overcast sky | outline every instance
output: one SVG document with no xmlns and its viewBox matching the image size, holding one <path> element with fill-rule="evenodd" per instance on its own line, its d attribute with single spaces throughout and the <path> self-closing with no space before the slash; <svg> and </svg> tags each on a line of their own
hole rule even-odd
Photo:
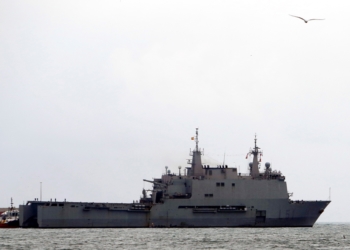
<svg viewBox="0 0 350 250">
<path fill-rule="evenodd" d="M 0 186 L 0 207 L 8 207 L 12 196 L 16 206 L 40 196 L 40 182 L 42 182 L 44 200 L 52 199 L 75 201 L 131 202 L 140 198 L 142 188 L 151 186 L 141 180 L 160 177 L 166 165 L 174 172 L 178 172 L 178 166 L 187 167 L 188 151 L 196 145 L 190 139 L 198 126 L 200 147 L 205 149 L 204 163 L 213 165 L 222 164 L 225 154 L 225 163 L 246 173 L 248 161 L 244 157 L 252 146 L 255 133 L 264 152 L 263 163 L 270 162 L 273 169 L 280 170 L 286 177 L 289 192 L 293 193 L 293 199 L 314 200 L 327 200 L 331 191 L 331 203 L 319 220 L 325 222 L 350 222 L 350 213 L 346 210 L 350 205 L 350 119 L 350 103 L 349 99 L 350 63 L 350 1 L 286 1 L 282 0 L 202 1 L 17 1 L 0 0 L 0 163 L 2 175 Z M 289 14 L 310 18 L 326 18 L 321 21 L 312 21 L 307 24 Z"/>
</svg>

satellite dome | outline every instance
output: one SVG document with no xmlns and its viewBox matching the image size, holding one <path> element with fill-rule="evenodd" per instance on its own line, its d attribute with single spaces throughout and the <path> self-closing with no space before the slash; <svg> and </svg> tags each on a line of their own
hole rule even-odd
<svg viewBox="0 0 350 250">
<path fill-rule="evenodd" d="M 251 161 L 249 164 L 250 169 L 251 167 L 252 169 L 253 164 Z"/>
<path fill-rule="evenodd" d="M 265 165 L 266 168 L 270 168 L 270 163 L 268 162 L 266 162 Z"/>
</svg>

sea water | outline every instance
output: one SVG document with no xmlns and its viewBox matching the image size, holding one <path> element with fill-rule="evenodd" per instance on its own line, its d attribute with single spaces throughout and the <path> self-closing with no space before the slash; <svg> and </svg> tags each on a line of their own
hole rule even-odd
<svg viewBox="0 0 350 250">
<path fill-rule="evenodd" d="M 167 228 L 117 229 L 24 229 L 20 228 L 14 229 L 0 229 L 0 249 L 102 249 L 350 249 L 350 224 L 320 223 L 311 228 Z"/>
</svg>

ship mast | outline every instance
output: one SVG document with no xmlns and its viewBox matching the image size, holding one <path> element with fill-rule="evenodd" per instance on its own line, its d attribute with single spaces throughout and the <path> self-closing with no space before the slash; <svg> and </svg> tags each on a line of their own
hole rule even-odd
<svg viewBox="0 0 350 250">
<path fill-rule="evenodd" d="M 192 176 L 200 176 L 204 175 L 204 170 L 202 166 L 201 157 L 202 153 L 199 148 L 198 145 L 199 142 L 198 137 L 198 128 L 196 128 L 196 136 L 194 139 L 192 136 L 192 140 L 195 139 L 196 146 L 195 150 L 192 151 L 192 157 L 191 168 L 191 172 Z"/>
<path fill-rule="evenodd" d="M 251 166 L 250 167 L 250 175 L 253 177 L 258 177 L 259 175 L 259 161 L 261 161 L 262 152 L 258 146 L 257 148 L 257 138 L 255 133 L 254 146 L 254 148 L 250 150 L 247 156 L 248 158 L 248 155 L 253 155 L 253 161 Z M 259 157 L 260 154 L 260 159 L 258 159 Z"/>
<path fill-rule="evenodd" d="M 198 128 L 196 128 L 196 135 L 195 139 L 196 145 L 196 152 L 198 152 L 198 142 L 199 144 L 198 137 Z"/>
</svg>

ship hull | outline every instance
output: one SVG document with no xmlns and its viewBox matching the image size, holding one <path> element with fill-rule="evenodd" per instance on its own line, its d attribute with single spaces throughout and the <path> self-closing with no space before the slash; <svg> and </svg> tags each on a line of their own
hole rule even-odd
<svg viewBox="0 0 350 250">
<path fill-rule="evenodd" d="M 0 225 L 0 229 L 1 229 L 4 228 L 2 229 L 9 228 L 19 228 L 19 223 L 18 223 L 15 225 L 1 224 Z"/>
<path fill-rule="evenodd" d="M 24 205 L 20 207 L 20 226 L 25 227 L 54 228 L 133 228 L 156 227 L 312 227 L 329 203 L 329 201 L 320 201 L 292 202 L 285 200 L 274 200 L 266 201 L 264 206 L 261 201 L 245 201 L 249 205 L 231 206 L 229 210 L 224 206 L 211 206 L 200 204 L 193 205 L 193 202 L 180 200 L 172 200 L 174 201 L 154 205 L 148 208 L 136 210 L 134 208 L 134 204 L 113 204 L 103 203 L 93 206 L 89 203 L 75 203 L 67 202 L 61 203 L 61 206 L 48 206 L 39 202 L 32 202 L 31 205 Z M 260 204 L 259 208 L 252 204 Z M 237 204 L 242 204 L 242 201 L 237 201 Z M 115 207 L 121 207 L 116 210 Z"/>
<path fill-rule="evenodd" d="M 16 221 L 11 221 L 7 223 L 0 223 L 0 228 L 18 228 L 19 226 L 19 220 L 14 220 Z"/>
</svg>

